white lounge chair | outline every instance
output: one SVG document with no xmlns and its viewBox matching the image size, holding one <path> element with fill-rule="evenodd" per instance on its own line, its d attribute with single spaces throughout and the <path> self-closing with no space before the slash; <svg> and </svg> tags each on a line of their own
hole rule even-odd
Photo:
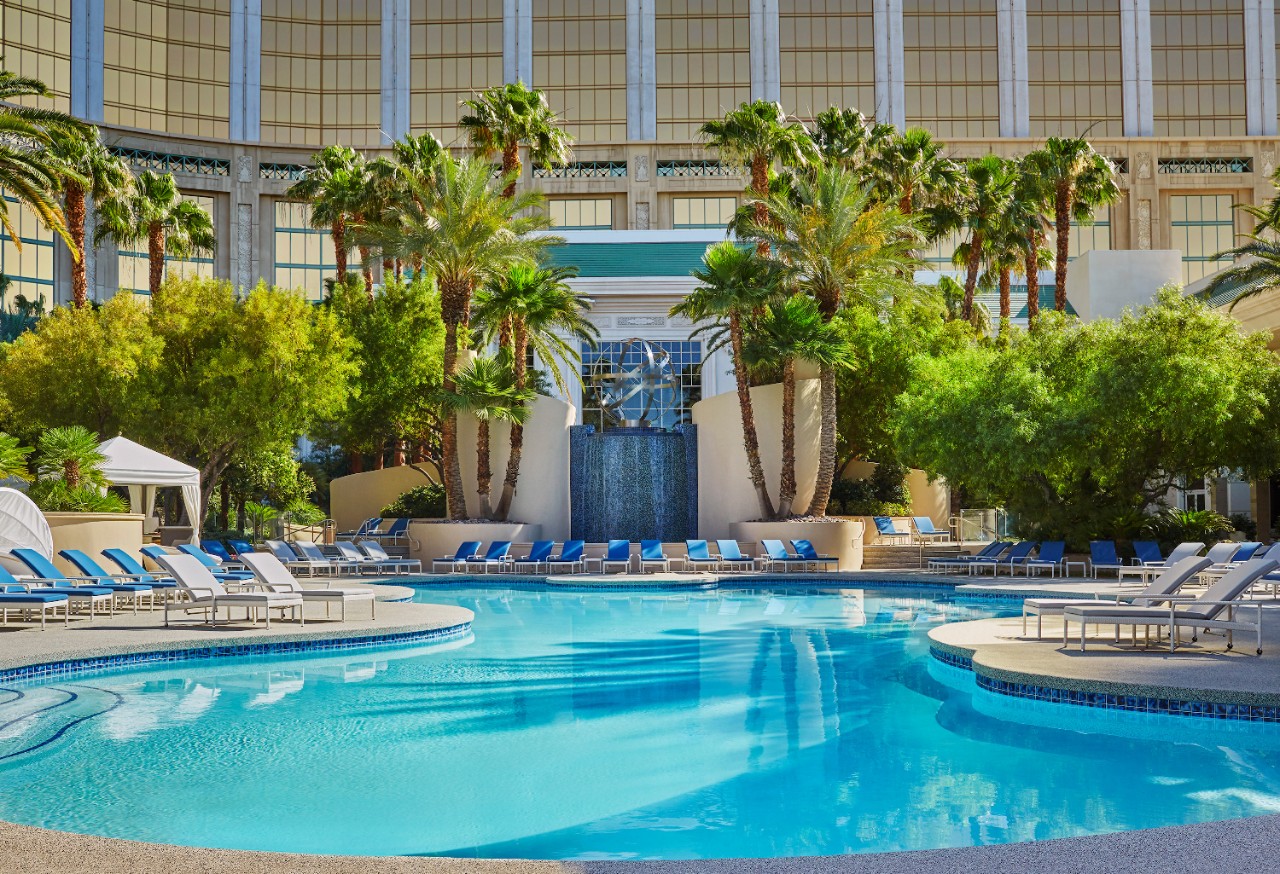
<svg viewBox="0 0 1280 874">
<path fill-rule="evenodd" d="M 386 574 L 396 572 L 400 563 L 394 560 L 384 562 L 373 559 L 361 552 L 353 542 L 338 540 L 333 544 L 342 557 L 346 561 L 360 573 L 371 572 L 375 574 Z"/>
<path fill-rule="evenodd" d="M 412 574 L 422 573 L 422 564 L 420 560 L 409 558 L 394 558 L 388 554 L 382 546 L 376 542 L 365 540 L 357 543 L 358 548 L 370 558 L 380 562 L 385 566 L 397 568 L 397 572 Z"/>
<path fill-rule="evenodd" d="M 253 619 L 253 611 L 260 609 L 266 614 L 266 628 L 270 627 L 271 611 L 277 609 L 290 611 L 305 626 L 304 603 L 302 597 L 296 593 L 262 592 L 243 592 L 231 593 L 194 557 L 184 554 L 155 555 L 154 560 L 169 573 L 190 599 L 178 605 L 165 604 L 165 625 L 168 626 L 171 608 L 186 612 L 196 608 L 207 611 L 210 625 L 217 625 L 217 612 L 220 607 L 245 607 L 247 618 Z"/>
<path fill-rule="evenodd" d="M 1144 590 L 1126 598 L 1130 603 L 1147 606 L 1164 602 L 1189 580 L 1209 566 L 1209 560 L 1205 558 L 1190 557 L 1183 559 L 1171 568 L 1166 569 Z M 1113 600 L 1099 599 L 1033 598 L 1025 599 L 1023 603 L 1023 635 L 1027 634 L 1027 617 L 1033 615 L 1037 617 L 1037 639 L 1042 638 L 1042 624 L 1044 615 L 1062 615 L 1067 606 L 1109 606 L 1117 604 L 1127 596 L 1118 595 Z"/>
<path fill-rule="evenodd" d="M 326 556 L 321 548 L 311 540 L 295 540 L 294 545 L 295 551 L 299 553 L 303 559 L 315 562 L 326 562 L 331 565 L 334 574 L 338 574 L 353 571 L 359 574 L 361 562 L 351 560 L 344 556 L 337 558 Z"/>
<path fill-rule="evenodd" d="M 1167 628 L 1169 633 L 1169 648 L 1172 653 L 1180 641 L 1180 628 L 1226 631 L 1228 649 L 1233 648 L 1235 631 L 1253 632 L 1256 636 L 1257 653 L 1261 654 L 1262 602 L 1246 603 L 1239 600 L 1257 581 L 1280 566 L 1276 560 L 1262 559 L 1247 562 L 1231 570 L 1200 596 L 1194 599 L 1184 596 L 1164 596 L 1169 607 L 1125 605 L 1066 607 L 1063 612 L 1064 624 L 1064 646 L 1069 638 L 1070 625 L 1074 622 L 1080 625 L 1080 650 L 1085 651 L 1088 625 L 1128 625 L 1133 627 L 1135 642 L 1137 626 Z M 1256 614 L 1253 622 L 1240 615 L 1247 609 Z"/>
<path fill-rule="evenodd" d="M 311 577 L 322 571 L 332 574 L 334 570 L 333 564 L 327 561 L 320 561 L 299 557 L 295 551 L 284 541 L 276 540 L 265 540 L 265 544 L 273 555 L 292 572 L 296 573 L 305 570 Z"/>
<path fill-rule="evenodd" d="M 284 565 L 270 553 L 254 553 L 246 554 L 242 559 L 253 572 L 258 580 L 269 592 L 298 594 L 304 602 L 324 603 L 327 617 L 331 606 L 335 602 L 341 605 L 340 619 L 346 621 L 346 608 L 348 603 L 369 602 L 372 619 L 376 618 L 376 592 L 367 588 L 337 588 L 331 587 L 312 589 L 303 588 Z"/>
<path fill-rule="evenodd" d="M 1162 574 L 1182 560 L 1199 555 L 1205 544 L 1201 542 L 1183 542 L 1174 547 L 1166 559 L 1162 562 L 1149 562 L 1123 568 L 1118 571 L 1118 577 L 1122 580 L 1128 576 L 1137 576 L 1144 583 Z"/>
</svg>

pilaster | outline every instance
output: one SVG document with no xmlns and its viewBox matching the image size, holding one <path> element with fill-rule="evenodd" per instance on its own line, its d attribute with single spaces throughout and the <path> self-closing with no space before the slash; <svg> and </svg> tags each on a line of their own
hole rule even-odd
<svg viewBox="0 0 1280 874">
<path fill-rule="evenodd" d="M 626 0 L 627 129 L 629 142 L 656 139 L 656 57 L 655 50 L 656 24 L 654 0 Z"/>
<path fill-rule="evenodd" d="M 1244 0 L 1244 19 L 1247 131 L 1249 136 L 1275 136 L 1277 132 L 1277 68 L 1275 28 L 1275 8 L 1272 0 Z"/>
<path fill-rule="evenodd" d="M 261 0 L 232 0 L 230 19 L 230 55 L 229 72 L 230 90 L 229 105 L 230 109 L 229 128 L 230 139 L 234 141 L 257 141 L 260 137 L 261 107 Z"/>
<path fill-rule="evenodd" d="M 1153 136 L 1154 132 L 1150 10 L 1149 0 L 1121 0 L 1121 38 L 1123 123 L 1125 136 Z"/>
<path fill-rule="evenodd" d="M 1004 137 L 1025 137 L 1030 135 L 1027 29 L 1026 0 L 998 0 L 997 10 L 998 54 L 999 136 Z"/>
<path fill-rule="evenodd" d="M 409 132 L 410 60 L 410 15 L 409 0 L 381 0 L 381 123 L 383 144 L 391 144 Z"/>
<path fill-rule="evenodd" d="M 875 116 L 877 121 L 890 123 L 901 127 L 905 127 L 905 61 L 903 31 L 902 0 L 874 0 L 873 11 L 873 41 L 875 61 Z"/>
<path fill-rule="evenodd" d="M 71 85 L 70 101 L 72 114 L 92 122 L 104 122 L 103 104 L 104 56 L 104 0 L 72 0 L 71 11 L 71 55 L 70 59 Z"/>
</svg>

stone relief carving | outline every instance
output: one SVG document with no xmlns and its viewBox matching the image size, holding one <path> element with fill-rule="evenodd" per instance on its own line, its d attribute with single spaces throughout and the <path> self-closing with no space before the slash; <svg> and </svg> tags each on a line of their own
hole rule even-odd
<svg viewBox="0 0 1280 874">
<path fill-rule="evenodd" d="M 615 323 L 617 327 L 664 327 L 668 324 L 666 318 L 659 316 L 620 316 L 615 318 Z"/>
<path fill-rule="evenodd" d="M 242 183 L 247 183 L 252 181 L 254 173 L 253 172 L 253 157 L 250 155 L 241 155 L 237 157 L 238 175 L 238 181 Z"/>
<path fill-rule="evenodd" d="M 1274 171 L 1275 167 L 1275 151 L 1265 150 L 1261 154 L 1261 172 L 1264 177 L 1270 177 Z"/>
<path fill-rule="evenodd" d="M 636 154 L 633 158 L 635 169 L 635 176 L 636 180 L 641 182 L 648 181 L 649 175 L 649 156 L 646 154 Z"/>
<path fill-rule="evenodd" d="M 1140 179 L 1150 179 L 1152 175 L 1151 154 L 1144 152 L 1137 153 L 1137 177 Z"/>
<path fill-rule="evenodd" d="M 1137 208 L 1137 216 L 1138 248 L 1144 250 L 1152 249 L 1151 226 L 1151 204 L 1150 200 L 1143 199 L 1138 201 Z"/>
<path fill-rule="evenodd" d="M 648 202 L 638 202 L 636 205 L 635 218 L 635 230 L 646 230 L 650 229 L 650 206 Z"/>
<path fill-rule="evenodd" d="M 252 262 L 252 204 L 237 204 L 236 249 L 238 284 L 241 288 L 249 288 L 251 284 Z"/>
</svg>

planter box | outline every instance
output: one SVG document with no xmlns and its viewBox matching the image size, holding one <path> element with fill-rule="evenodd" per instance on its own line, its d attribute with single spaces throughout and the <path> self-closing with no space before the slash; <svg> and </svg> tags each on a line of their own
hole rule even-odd
<svg viewBox="0 0 1280 874">
<path fill-rule="evenodd" d="M 80 571 L 56 554 L 63 549 L 79 549 L 102 564 L 101 550 L 112 547 L 121 548 L 136 554 L 143 544 L 143 522 L 146 517 L 140 514 L 103 513 L 49 512 L 44 514 L 51 528 L 55 555 L 53 561 L 62 570 L 69 575 L 79 575 Z"/>
<path fill-rule="evenodd" d="M 463 541 L 478 540 L 482 542 L 481 553 L 485 550 L 491 542 L 498 540 L 508 540 L 513 542 L 512 554 L 519 555 L 528 554 L 521 550 L 533 541 L 542 538 L 542 525 L 535 524 L 490 522 L 478 523 L 459 523 L 424 521 L 415 520 L 409 523 L 409 555 L 422 561 L 425 572 L 430 572 L 431 561 L 445 555 L 452 556 Z"/>
<path fill-rule="evenodd" d="M 839 517 L 829 517 L 822 521 L 766 522 L 733 522 L 730 527 L 731 536 L 737 540 L 749 542 L 751 554 L 760 554 L 760 541 L 764 539 L 781 539 L 791 552 L 791 539 L 807 539 L 812 543 L 819 554 L 834 555 L 839 558 L 839 571 L 859 571 L 862 565 L 863 545 L 863 523 L 858 519 Z"/>
</svg>

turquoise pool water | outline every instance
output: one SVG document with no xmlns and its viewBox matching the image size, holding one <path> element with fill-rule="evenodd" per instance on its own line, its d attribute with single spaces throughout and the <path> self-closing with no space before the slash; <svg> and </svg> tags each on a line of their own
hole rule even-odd
<svg viewBox="0 0 1280 874">
<path fill-rule="evenodd" d="M 58 829 L 180 844 L 305 852 L 631 859 L 799 855 L 911 849 L 1041 839 L 1280 811 L 1280 734 L 1275 727 L 1234 726 L 1015 701 L 973 691 L 969 676 L 929 659 L 925 632 L 940 621 L 993 615 L 990 603 L 960 603 L 921 590 L 735 591 L 642 594 L 434 587 L 418 591 L 419 600 L 460 604 L 475 610 L 474 638 L 434 647 L 271 659 L 192 662 L 0 690 L 0 818 Z"/>
</svg>

